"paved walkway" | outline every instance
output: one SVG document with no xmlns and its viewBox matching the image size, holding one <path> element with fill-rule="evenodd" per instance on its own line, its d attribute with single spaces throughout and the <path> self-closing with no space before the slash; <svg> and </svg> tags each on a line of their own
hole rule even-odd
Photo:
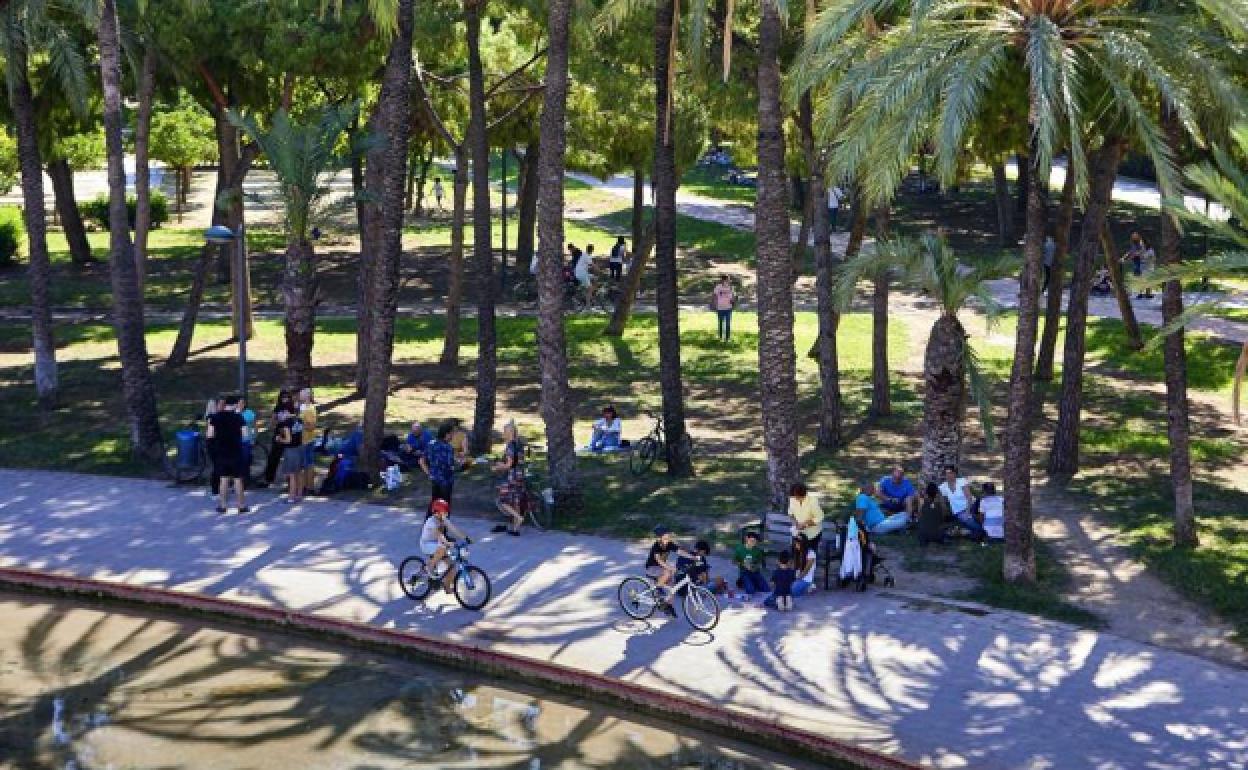
<svg viewBox="0 0 1248 770">
<path fill-rule="evenodd" d="M 440 594 L 422 606 L 400 597 L 393 568 L 413 548 L 418 520 L 408 511 L 317 500 L 292 507 L 267 495 L 256 497 L 252 514 L 216 516 L 202 492 L 139 480 L 0 470 L 0 564 L 220 596 L 388 627 L 413 628 L 715 701 L 936 767 L 1132 770 L 1143 768 L 1248 768 L 1248 671 L 1106 635 L 1005 612 L 973 612 L 896 593 L 820 593 L 786 616 L 738 606 L 728 608 L 713 635 L 694 633 L 684 621 L 628 622 L 615 602 L 615 586 L 642 563 L 643 544 L 557 533 L 513 538 L 484 534 L 488 522 L 468 519 L 466 528 L 480 540 L 473 557 L 494 579 L 495 597 L 483 614 L 466 612 Z"/>
</svg>

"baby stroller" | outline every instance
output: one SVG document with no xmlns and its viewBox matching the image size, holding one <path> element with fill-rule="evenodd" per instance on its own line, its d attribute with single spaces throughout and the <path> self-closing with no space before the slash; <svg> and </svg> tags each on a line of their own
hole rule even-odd
<svg viewBox="0 0 1248 770">
<path fill-rule="evenodd" d="M 851 517 L 841 539 L 841 560 L 839 572 L 838 587 L 843 588 L 853 584 L 857 591 L 865 591 L 868 584 L 877 582 L 877 577 L 885 587 L 895 586 L 895 580 L 890 570 L 886 567 L 865 527 L 860 527 L 856 517 Z"/>
</svg>

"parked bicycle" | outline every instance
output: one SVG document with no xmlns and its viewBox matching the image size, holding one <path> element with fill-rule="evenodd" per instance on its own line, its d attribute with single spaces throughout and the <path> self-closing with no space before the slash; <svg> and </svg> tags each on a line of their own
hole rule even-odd
<svg viewBox="0 0 1248 770">
<path fill-rule="evenodd" d="M 520 498 L 520 512 L 534 529 L 540 532 L 550 528 L 553 524 L 553 504 L 546 499 L 544 491 L 540 487 L 540 483 L 536 473 L 526 469 L 524 476 L 524 489 Z M 496 501 L 496 507 L 501 516 L 508 518 L 509 514 L 503 510 L 501 501 Z"/>
<path fill-rule="evenodd" d="M 682 596 L 682 609 L 687 620 L 694 628 L 707 633 L 718 625 L 720 617 L 720 607 L 714 594 L 706 587 L 694 584 L 687 571 L 678 574 L 678 581 L 670 588 L 661 587 L 648 577 L 629 577 L 622 582 L 617 590 L 618 600 L 623 610 L 631 617 L 637 620 L 647 620 L 669 596 Z"/>
<path fill-rule="evenodd" d="M 466 609 L 481 610 L 491 597 L 492 588 L 488 575 L 480 568 L 468 562 L 470 540 L 463 540 L 448 546 L 447 559 L 450 566 L 444 571 L 431 575 L 423 558 L 415 555 L 404 559 L 397 572 L 402 592 L 412 600 L 421 601 L 428 597 L 433 590 L 444 586 L 444 578 L 448 571 L 453 572 L 452 590 L 457 601 Z"/>
<path fill-rule="evenodd" d="M 635 442 L 630 448 L 629 463 L 630 471 L 635 475 L 642 475 L 652 467 L 656 459 L 661 456 L 670 464 L 672 448 L 667 445 L 662 417 L 647 411 L 644 415 L 655 421 L 649 434 Z M 693 441 L 687 431 L 682 434 L 681 443 L 682 454 L 692 459 L 694 448 Z"/>
</svg>

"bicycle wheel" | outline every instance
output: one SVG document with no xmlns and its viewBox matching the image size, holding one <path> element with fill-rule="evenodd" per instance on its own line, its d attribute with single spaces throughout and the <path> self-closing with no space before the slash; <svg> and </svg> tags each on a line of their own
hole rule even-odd
<svg viewBox="0 0 1248 770">
<path fill-rule="evenodd" d="M 263 480 L 269 456 L 269 450 L 268 446 L 262 443 L 256 443 L 252 445 L 251 462 L 248 471 L 248 481 Z"/>
<path fill-rule="evenodd" d="M 178 484 L 198 481 L 203 478 L 208 463 L 206 451 L 202 445 L 198 446 L 193 456 L 189 458 L 179 458 L 177 446 L 165 444 L 163 451 L 163 458 L 162 467 L 165 474 L 169 479 Z"/>
<path fill-rule="evenodd" d="M 720 616 L 720 609 L 716 598 L 713 593 L 703 586 L 691 586 L 686 593 L 683 600 L 683 607 L 686 618 L 693 627 L 704 632 L 709 632 L 718 624 Z"/>
<path fill-rule="evenodd" d="M 635 475 L 642 475 L 652 467 L 659 452 L 658 442 L 654 438 L 647 437 L 639 440 L 630 453 L 629 462 L 630 471 Z"/>
<path fill-rule="evenodd" d="M 460 569 L 455 578 L 453 588 L 456 598 L 463 607 L 470 610 L 479 610 L 483 608 L 491 596 L 491 585 L 487 574 L 481 569 L 475 566 L 467 566 Z"/>
<path fill-rule="evenodd" d="M 405 559 L 400 565 L 398 572 L 398 578 L 402 591 L 408 598 L 418 601 L 425 599 L 430 593 L 433 587 L 433 583 L 428 574 L 424 560 L 419 557 L 413 556 Z"/>
<path fill-rule="evenodd" d="M 547 505 L 545 500 L 540 492 L 531 489 L 527 491 L 523 503 L 523 512 L 533 528 L 539 531 L 543 531 L 551 527 L 551 507 Z"/>
<path fill-rule="evenodd" d="M 656 589 L 650 581 L 639 577 L 630 577 L 623 580 L 617 590 L 618 601 L 626 614 L 637 620 L 645 620 L 653 615 L 658 605 L 656 594 Z"/>
</svg>

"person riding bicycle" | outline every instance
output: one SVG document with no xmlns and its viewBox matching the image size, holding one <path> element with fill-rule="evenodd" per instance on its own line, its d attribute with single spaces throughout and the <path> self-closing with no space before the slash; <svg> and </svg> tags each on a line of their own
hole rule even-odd
<svg viewBox="0 0 1248 770">
<path fill-rule="evenodd" d="M 430 506 L 430 515 L 426 520 L 422 528 L 420 539 L 421 552 L 427 559 L 427 572 L 432 577 L 438 577 L 436 569 L 439 564 L 446 559 L 448 548 L 457 540 L 469 541 L 463 532 L 450 522 L 450 506 L 445 500 L 435 499 Z M 451 587 L 452 573 L 449 562 L 446 570 L 442 577 L 443 587 L 449 591 Z"/>
<path fill-rule="evenodd" d="M 671 586 L 676 582 L 678 558 L 697 559 L 697 555 L 686 551 L 674 542 L 670 529 L 661 525 L 655 527 L 653 531 L 656 539 L 649 550 L 645 566 L 645 572 L 664 592 L 665 596 L 661 608 L 670 615 L 675 616 L 675 611 L 672 605 Z"/>
</svg>

